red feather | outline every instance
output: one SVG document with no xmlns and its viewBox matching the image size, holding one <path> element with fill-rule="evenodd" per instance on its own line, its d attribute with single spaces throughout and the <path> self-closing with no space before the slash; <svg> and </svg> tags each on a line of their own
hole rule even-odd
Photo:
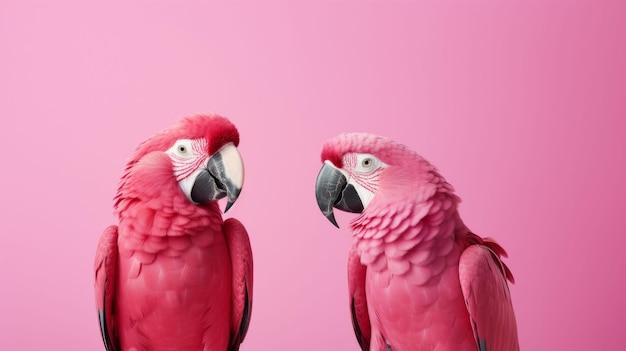
<svg viewBox="0 0 626 351">
<path fill-rule="evenodd" d="M 153 350 L 187 350 L 236 351 L 245 335 L 250 317 L 252 294 L 252 258 L 247 233 L 241 224 L 235 220 L 223 222 L 218 203 L 213 201 L 198 206 L 187 199 L 176 179 L 170 158 L 165 152 L 178 139 L 206 139 L 208 153 L 213 154 L 227 143 L 239 144 L 239 135 L 234 125 L 221 116 L 198 115 L 182 119 L 177 125 L 159 133 L 140 144 L 128 162 L 114 201 L 115 211 L 119 218 L 119 225 L 109 227 L 101 237 L 95 261 L 96 289 L 96 301 L 101 321 L 101 329 L 107 351 L 133 349 L 138 351 Z"/>
<path fill-rule="evenodd" d="M 350 223 L 355 244 L 349 255 L 349 289 L 352 300 L 351 310 L 357 338 L 363 349 L 380 350 L 433 350 L 500 350 L 514 351 L 519 349 L 515 319 L 506 280 L 513 282 L 513 275 L 499 257 L 506 257 L 506 251 L 492 239 L 480 237 L 470 232 L 461 219 L 456 206 L 460 200 L 454 193 L 453 188 L 429 162 L 413 151 L 387 138 L 363 133 L 346 133 L 330 140 L 322 148 L 322 161 L 329 161 L 348 174 L 355 173 L 350 179 L 357 191 L 368 191 L 374 195 L 360 214 Z M 386 164 L 379 169 L 380 176 L 366 184 L 358 176 L 361 171 L 349 162 L 355 153 L 373 155 Z"/>
</svg>

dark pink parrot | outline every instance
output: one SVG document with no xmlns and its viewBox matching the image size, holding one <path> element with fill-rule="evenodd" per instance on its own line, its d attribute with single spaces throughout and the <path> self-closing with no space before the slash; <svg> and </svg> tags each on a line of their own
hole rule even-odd
<svg viewBox="0 0 626 351">
<path fill-rule="evenodd" d="M 474 235 L 461 220 L 457 207 L 459 200 L 452 187 L 429 162 L 404 146 L 384 137 L 361 133 L 347 133 L 331 139 L 324 145 L 322 153 L 323 166 L 316 181 L 316 198 L 321 211 L 337 227 L 332 208 L 361 214 L 351 221 L 354 247 L 350 250 L 348 269 L 350 306 L 355 333 L 362 350 L 418 351 L 423 350 L 452 351 L 519 351 L 516 322 L 506 279 L 513 281 L 513 277 L 499 257 L 506 256 L 504 249 L 492 240 Z"/>
<path fill-rule="evenodd" d="M 204 351 L 236 351 L 246 334 L 252 308 L 253 264 L 248 235 L 242 224 L 234 218 L 223 221 L 217 200 L 227 197 L 226 211 L 234 202 L 240 193 L 244 177 L 243 163 L 237 148 L 239 137 L 236 127 L 224 117 L 199 115 L 182 119 L 178 124 L 141 143 L 128 162 L 115 199 L 115 209 L 120 225 L 108 227 L 101 236 L 95 259 L 95 295 L 103 340 L 107 351 L 155 351 L 159 350 Z"/>
</svg>

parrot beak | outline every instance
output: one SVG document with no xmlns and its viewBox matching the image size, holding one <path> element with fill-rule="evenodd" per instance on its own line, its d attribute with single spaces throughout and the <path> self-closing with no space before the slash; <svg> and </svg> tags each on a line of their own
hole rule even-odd
<svg viewBox="0 0 626 351">
<path fill-rule="evenodd" d="M 243 185 L 244 175 L 244 168 L 242 159 L 236 147 L 231 143 L 224 146 L 217 152 L 208 159 L 206 167 L 197 177 L 191 191 L 191 199 L 197 203 L 202 203 L 227 197 L 228 200 L 224 212 L 228 211 L 237 199 L 241 191 Z"/>
<path fill-rule="evenodd" d="M 356 190 L 353 185 L 348 183 L 347 179 L 342 171 L 333 166 L 330 162 L 326 161 L 319 173 L 316 182 L 316 187 L 315 192 L 318 205 L 321 211 L 330 222 L 337 227 L 339 227 L 334 216 L 333 207 L 345 211 L 355 213 L 361 213 L 364 209 L 363 204 Z"/>
</svg>

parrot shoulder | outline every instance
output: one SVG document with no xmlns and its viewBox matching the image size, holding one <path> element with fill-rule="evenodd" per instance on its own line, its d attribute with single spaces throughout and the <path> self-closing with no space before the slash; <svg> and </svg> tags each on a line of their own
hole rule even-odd
<svg viewBox="0 0 626 351">
<path fill-rule="evenodd" d="M 115 323 L 115 285 L 116 269 L 118 248 L 117 244 L 118 234 L 118 227 L 113 225 L 105 229 L 100 238 L 96 253 L 94 265 L 95 275 L 95 293 L 101 332 L 104 344 L 107 351 L 121 351 Z"/>
</svg>

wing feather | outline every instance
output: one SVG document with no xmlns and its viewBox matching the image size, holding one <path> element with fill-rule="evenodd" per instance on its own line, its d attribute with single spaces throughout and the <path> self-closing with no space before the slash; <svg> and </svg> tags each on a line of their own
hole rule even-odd
<svg viewBox="0 0 626 351">
<path fill-rule="evenodd" d="M 510 294 L 506 279 L 510 273 L 500 260 L 497 253 L 485 245 L 476 244 L 470 246 L 463 251 L 459 264 L 459 273 L 462 290 L 469 314 L 479 350 L 519 351 L 519 346 L 515 317 Z"/>
<path fill-rule="evenodd" d="M 243 225 L 236 219 L 231 218 L 224 222 L 223 229 L 230 254 L 232 266 L 232 301 L 231 324 L 231 333 L 229 351 L 237 351 L 241 343 L 245 337 L 249 326 L 252 308 L 253 292 L 253 263 L 252 252 L 248 235 Z"/>
<path fill-rule="evenodd" d="M 117 226 L 109 226 L 103 233 L 100 238 L 96 253 L 94 268 L 95 272 L 95 293 L 101 332 L 104 344 L 107 351 L 121 351 L 115 320 L 115 281 L 118 249 L 117 244 L 118 233 Z"/>
<path fill-rule="evenodd" d="M 365 283 L 367 267 L 361 264 L 359 256 L 356 247 L 353 247 L 349 253 L 348 270 L 348 280 L 350 299 L 350 308 L 353 326 L 356 338 L 362 350 L 367 351 L 370 349 L 371 332 L 371 327 L 368 310 L 365 289 Z"/>
</svg>

